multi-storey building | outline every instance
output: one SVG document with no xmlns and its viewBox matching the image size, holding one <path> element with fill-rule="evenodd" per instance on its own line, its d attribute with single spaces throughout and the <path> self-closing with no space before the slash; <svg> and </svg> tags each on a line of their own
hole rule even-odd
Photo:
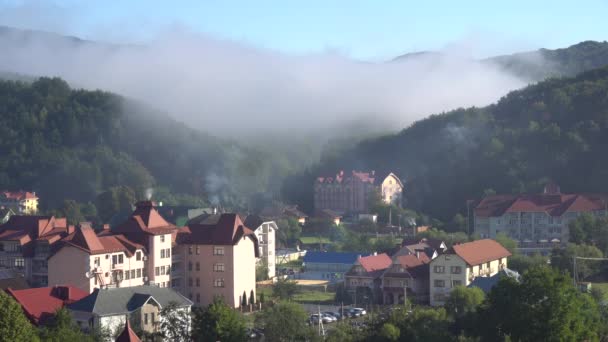
<svg viewBox="0 0 608 342">
<path fill-rule="evenodd" d="M 29 215 L 36 214 L 38 211 L 38 204 L 39 198 L 37 197 L 35 192 L 18 191 L 14 192 L 8 191 L 2 191 L 0 194 L 0 207 L 10 208 L 17 213 Z"/>
<path fill-rule="evenodd" d="M 381 302 L 382 298 L 380 290 L 381 284 L 381 277 L 383 273 L 391 264 L 391 259 L 387 254 L 383 253 L 384 254 L 374 255 L 363 257 L 359 256 L 352 267 L 345 275 L 345 281 L 344 283 L 347 290 L 354 294 L 362 291 L 371 294 L 370 303 L 376 303 Z"/>
<path fill-rule="evenodd" d="M 445 253 L 438 256 L 430 262 L 429 276 L 430 294 L 430 305 L 435 306 L 444 305 L 452 289 L 457 286 L 467 286 L 477 277 L 491 277 L 507 266 L 507 258 L 512 254 L 496 241 L 489 239 L 484 239 L 471 242 L 455 245 Z"/>
<path fill-rule="evenodd" d="M 532 243 L 566 243 L 569 238 L 568 224 L 582 213 L 589 213 L 601 217 L 605 217 L 607 212 L 606 208 L 608 196 L 593 194 L 563 194 L 557 185 L 550 183 L 545 188 L 542 194 L 502 195 L 486 196 L 474 209 L 474 229 L 476 233 L 485 238 L 495 238 L 497 234 L 502 233 L 520 242 L 520 247 Z"/>
<path fill-rule="evenodd" d="M 258 240 L 259 250 L 259 256 L 256 260 L 257 263 L 264 263 L 268 270 L 267 276 L 270 280 L 275 277 L 276 271 L 275 263 L 276 259 L 276 231 L 279 229 L 274 221 L 266 221 L 257 215 L 248 215 L 244 222 L 245 226 L 253 230 Z"/>
<path fill-rule="evenodd" d="M 352 171 L 350 175 L 344 173 L 344 171 L 340 171 L 333 177 L 318 177 L 314 184 L 314 206 L 316 211 L 327 209 L 343 212 L 352 213 L 367 213 L 369 210 L 369 203 L 375 193 L 379 193 L 383 201 L 400 205 L 402 204 L 402 199 L 403 185 L 400 179 L 392 173 L 389 174 L 385 177 L 377 177 L 374 171 L 368 172 L 364 172 Z"/>
<path fill-rule="evenodd" d="M 385 271 L 381 277 L 381 285 L 384 304 L 391 304 L 404 303 L 405 299 L 418 303 L 428 303 L 429 289 L 429 266 L 428 264 L 431 260 L 426 252 L 417 250 L 410 254 L 399 253 L 393 256 L 391 265 Z"/>
<path fill-rule="evenodd" d="M 74 232 L 61 241 L 59 245 L 49 259 L 49 284 L 54 286 L 68 284 L 90 293 L 95 289 L 111 287 L 124 287 L 144 285 L 148 280 L 147 254 L 145 248 L 141 245 L 130 241 L 122 235 L 116 235 L 98 236 L 92 228 L 87 226 L 78 226 Z"/>
<path fill-rule="evenodd" d="M 175 255 L 179 255 L 183 261 L 181 264 L 182 276 L 179 282 L 173 281 L 173 287 L 192 300 L 196 305 L 203 306 L 210 304 L 216 296 L 221 297 L 230 307 L 240 307 L 244 296 L 247 303 L 252 295 L 255 299 L 255 281 L 256 257 L 259 257 L 259 247 L 256 235 L 253 231 L 245 226 L 237 214 L 221 214 L 214 223 L 210 222 L 203 224 L 190 224 L 186 227 L 180 228 L 176 238 L 176 250 Z"/>
<path fill-rule="evenodd" d="M 16 215 L 10 217 L 7 223 L 0 226 L 0 267 L 12 269 L 23 275 L 28 282 L 33 286 L 46 286 L 48 282 L 48 266 L 47 259 L 51 252 L 51 247 L 61 239 L 73 231 L 73 227 L 68 227 L 67 222 L 65 218 L 56 218 L 52 216 L 26 216 Z"/>
</svg>

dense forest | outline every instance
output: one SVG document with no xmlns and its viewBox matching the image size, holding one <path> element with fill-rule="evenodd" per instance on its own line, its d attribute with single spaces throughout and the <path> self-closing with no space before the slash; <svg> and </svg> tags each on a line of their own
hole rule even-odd
<svg viewBox="0 0 608 342">
<path fill-rule="evenodd" d="M 67 83 L 60 79 L 42 78 L 34 82 L 0 81 L 0 188 L 33 190 L 40 193 L 45 208 L 55 207 L 67 198 L 81 202 L 94 200 L 99 193 L 113 186 L 125 185 L 135 190 L 140 198 L 148 188 L 161 187 L 162 193 L 187 194 L 203 201 L 220 201 L 224 205 L 243 207 L 248 205 L 247 200 L 253 194 L 279 189 L 281 174 L 287 173 L 293 164 L 279 155 L 240 145 L 230 138 L 220 139 L 189 128 L 143 105 L 107 92 L 71 89 Z"/>
<path fill-rule="evenodd" d="M 608 162 L 604 154 L 608 145 L 608 66 L 583 73 L 576 77 L 551 79 L 510 93 L 495 104 L 482 108 L 459 109 L 429 117 L 414 124 L 398 133 L 364 141 L 343 154 L 322 160 L 316 167 L 288 179 L 283 186 L 284 195 L 292 201 L 299 203 L 306 209 L 312 206 L 312 184 L 315 174 L 333 172 L 337 169 L 374 169 L 381 172 L 394 171 L 406 182 L 405 189 L 408 206 L 448 222 L 458 213 L 466 213 L 466 200 L 479 198 L 488 193 L 516 193 L 540 191 L 547 180 L 557 181 L 565 192 L 608 192 Z"/>
</svg>

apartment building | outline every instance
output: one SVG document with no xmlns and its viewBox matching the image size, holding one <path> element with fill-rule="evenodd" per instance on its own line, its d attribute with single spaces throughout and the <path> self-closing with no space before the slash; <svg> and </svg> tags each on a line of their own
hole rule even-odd
<svg viewBox="0 0 608 342">
<path fill-rule="evenodd" d="M 511 253 L 496 241 L 489 238 L 466 243 L 454 245 L 451 249 L 435 258 L 430 263 L 429 276 L 430 290 L 430 305 L 435 306 L 444 305 L 447 298 L 454 287 L 459 286 L 467 286 L 477 277 L 491 277 L 507 266 L 507 260 Z"/>
<path fill-rule="evenodd" d="M 0 267 L 15 271 L 26 279 L 30 285 L 37 287 L 48 285 L 48 264 L 47 259 L 50 255 L 53 245 L 73 231 L 73 227 L 69 227 L 65 218 L 60 219 L 53 216 L 30 216 L 14 215 L 4 224 L 0 226 Z"/>
<path fill-rule="evenodd" d="M 244 225 L 240 217 L 236 214 L 221 214 L 215 222 L 208 221 L 203 224 L 190 224 L 186 227 L 181 228 L 177 234 L 175 254 L 183 261 L 175 265 L 180 268 L 179 277 L 174 273 L 173 287 L 189 298 L 198 306 L 205 306 L 211 303 L 215 296 L 221 296 L 230 307 L 240 307 L 244 295 L 247 303 L 252 294 L 255 299 L 255 280 L 256 258 L 260 256 L 258 240 L 255 233 Z"/>
<path fill-rule="evenodd" d="M 38 213 L 38 206 L 39 198 L 37 197 L 35 192 L 17 191 L 2 191 L 0 194 L 0 207 L 9 208 L 15 212 L 21 214 L 32 215 Z"/>
<path fill-rule="evenodd" d="M 147 253 L 144 247 L 127 239 L 122 235 L 116 235 L 98 236 L 90 226 L 78 226 L 73 233 L 62 240 L 48 260 L 49 270 L 48 282 L 52 286 L 70 284 L 86 292 L 90 293 L 99 288 L 138 286 L 147 283 L 148 270 L 146 263 Z"/>
<path fill-rule="evenodd" d="M 351 171 L 350 175 L 341 170 L 335 176 L 325 177 L 319 177 L 315 180 L 314 187 L 314 209 L 317 211 L 328 209 L 346 213 L 368 213 L 370 200 L 376 192 L 380 194 L 383 202 L 395 204 L 400 206 L 402 202 L 403 185 L 401 181 L 395 174 L 391 173 L 383 177 L 378 177 L 374 171 L 368 172 Z"/>
<path fill-rule="evenodd" d="M 550 183 L 545 186 L 543 193 L 539 194 L 501 195 L 486 196 L 474 208 L 474 231 L 482 237 L 487 238 L 495 238 L 497 234 L 503 233 L 519 242 L 521 247 L 531 244 L 564 244 L 568 242 L 569 236 L 569 223 L 574 220 L 582 213 L 590 213 L 599 217 L 606 217 L 607 211 L 608 195 L 592 194 L 562 194 L 558 185 Z"/>
<path fill-rule="evenodd" d="M 258 240 L 259 252 L 259 256 L 256 260 L 256 263 L 264 263 L 268 269 L 267 277 L 270 279 L 274 278 L 276 274 L 276 267 L 275 263 L 276 259 L 276 232 L 278 231 L 278 227 L 274 221 L 266 221 L 257 215 L 248 215 L 244 222 L 245 226 L 253 230 Z"/>
</svg>

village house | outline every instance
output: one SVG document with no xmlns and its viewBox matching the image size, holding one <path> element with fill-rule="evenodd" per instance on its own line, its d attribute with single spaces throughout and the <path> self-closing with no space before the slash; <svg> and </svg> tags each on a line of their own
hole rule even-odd
<svg viewBox="0 0 608 342">
<path fill-rule="evenodd" d="M 35 192 L 17 191 L 2 191 L 0 194 L 0 207 L 13 209 L 12 210 L 16 213 L 28 215 L 32 215 L 38 213 L 38 206 L 39 198 L 37 197 Z"/>
<path fill-rule="evenodd" d="M 325 177 L 319 177 L 315 180 L 314 187 L 314 208 L 316 212 L 325 209 L 332 210 L 343 213 L 369 213 L 369 204 L 375 193 L 377 193 L 385 203 L 390 204 L 402 205 L 403 185 L 401 181 L 395 174 L 391 173 L 383 177 L 378 177 L 374 171 L 366 172 L 352 171 L 349 175 L 340 170 L 335 176 Z"/>
<path fill-rule="evenodd" d="M 257 264 L 264 263 L 268 270 L 267 277 L 270 279 L 274 278 L 276 274 L 276 232 L 278 231 L 278 227 L 274 221 L 266 221 L 257 215 L 248 215 L 244 221 L 245 226 L 253 230 L 258 240 L 259 252 L 259 257 L 255 259 Z"/>
<path fill-rule="evenodd" d="M 53 216 L 28 216 L 14 215 L 4 224 L 0 226 L 0 267 L 16 271 L 20 274 L 33 286 L 47 286 L 48 282 L 48 266 L 47 259 L 51 252 L 53 245 L 73 231 L 73 227 L 68 227 L 67 222 L 65 218 L 56 218 Z"/>
<path fill-rule="evenodd" d="M 438 256 L 430 262 L 430 276 L 429 280 L 430 286 L 430 305 L 435 306 L 444 305 L 447 298 L 454 287 L 459 286 L 467 286 L 477 277 L 490 277 L 507 267 L 507 260 L 511 253 L 496 241 L 489 239 L 484 239 L 471 242 L 454 245 L 450 250 Z"/>
<path fill-rule="evenodd" d="M 545 253 L 554 247 L 565 244 L 569 239 L 569 223 L 583 213 L 589 213 L 599 217 L 606 217 L 608 195 L 590 194 L 563 194 L 555 183 L 550 183 L 545 186 L 543 193 L 539 194 L 498 195 L 485 196 L 474 208 L 474 232 L 484 238 L 495 238 L 500 232 L 519 242 L 519 247 L 525 248 L 544 245 Z M 530 252 L 541 251 L 537 249 Z"/>
<path fill-rule="evenodd" d="M 283 219 L 293 219 L 297 220 L 300 225 L 304 225 L 308 217 L 307 215 L 298 209 L 297 205 L 286 205 L 279 203 L 272 203 L 274 204 L 265 207 L 260 211 L 259 215 L 263 220 L 268 221 L 277 221 Z"/>
<path fill-rule="evenodd" d="M 381 277 L 381 285 L 383 300 L 383 304 L 393 304 L 404 303 L 406 299 L 416 303 L 428 303 L 429 297 L 429 263 L 432 259 L 424 252 L 416 250 L 412 253 L 408 254 L 405 253 L 393 255 L 391 264 L 384 272 Z"/>
<path fill-rule="evenodd" d="M 352 267 L 345 275 L 345 286 L 348 291 L 356 295 L 358 293 L 366 293 L 370 295 L 370 303 L 376 303 L 381 302 L 382 298 L 381 289 L 381 276 L 386 269 L 392 264 L 391 259 L 387 254 L 383 253 L 383 254 L 374 255 L 363 257 L 359 256 Z"/>
<path fill-rule="evenodd" d="M 215 296 L 222 297 L 227 304 L 232 307 L 240 307 L 244 298 L 247 303 L 252 295 L 255 299 L 256 283 L 255 279 L 256 259 L 260 255 L 258 241 L 255 233 L 250 229 L 246 227 L 237 214 L 221 214 L 207 219 L 201 224 L 191 223 L 180 229 L 176 237 L 176 249 L 174 255 L 178 256 L 182 262 L 179 274 L 181 278 L 174 278 L 173 287 L 188 297 L 198 306 L 205 306 L 211 303 Z"/>
<path fill-rule="evenodd" d="M 48 320 L 54 316 L 57 311 L 66 305 L 77 301 L 88 295 L 88 293 L 78 288 L 71 286 L 54 286 L 52 287 L 46 287 L 17 290 L 9 288 L 5 291 L 16 300 L 21 306 L 27 318 L 36 326 L 45 324 Z"/>
<path fill-rule="evenodd" d="M 360 256 L 366 256 L 370 254 L 342 252 L 329 252 L 307 251 L 303 259 L 303 270 L 304 272 L 298 275 L 302 279 L 317 280 L 340 281 L 344 279 L 344 274 L 349 271 Z"/>
<path fill-rule="evenodd" d="M 171 304 L 175 304 L 175 310 L 181 311 L 189 318 L 192 302 L 171 288 L 161 288 L 157 286 L 136 286 L 134 287 L 95 289 L 92 293 L 73 303 L 66 305 L 75 321 L 83 331 L 107 330 L 113 333 L 123 329 L 127 321 L 134 327 L 148 333 L 160 332 L 160 323 L 162 319 L 161 310 Z"/>
</svg>

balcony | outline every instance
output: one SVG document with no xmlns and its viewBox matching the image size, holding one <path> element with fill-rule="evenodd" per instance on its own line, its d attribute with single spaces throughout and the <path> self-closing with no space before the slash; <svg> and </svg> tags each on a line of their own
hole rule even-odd
<svg viewBox="0 0 608 342">
<path fill-rule="evenodd" d="M 172 268 L 170 272 L 170 275 L 171 279 L 180 278 L 183 276 L 183 273 L 181 269 L 173 268 Z"/>
<path fill-rule="evenodd" d="M 180 254 L 173 254 L 171 257 L 171 259 L 173 263 L 177 263 L 182 261 L 182 255 Z"/>
<path fill-rule="evenodd" d="M 111 269 L 114 270 L 122 270 L 124 268 L 124 264 L 122 263 L 115 263 L 117 264 L 112 264 Z"/>
</svg>

